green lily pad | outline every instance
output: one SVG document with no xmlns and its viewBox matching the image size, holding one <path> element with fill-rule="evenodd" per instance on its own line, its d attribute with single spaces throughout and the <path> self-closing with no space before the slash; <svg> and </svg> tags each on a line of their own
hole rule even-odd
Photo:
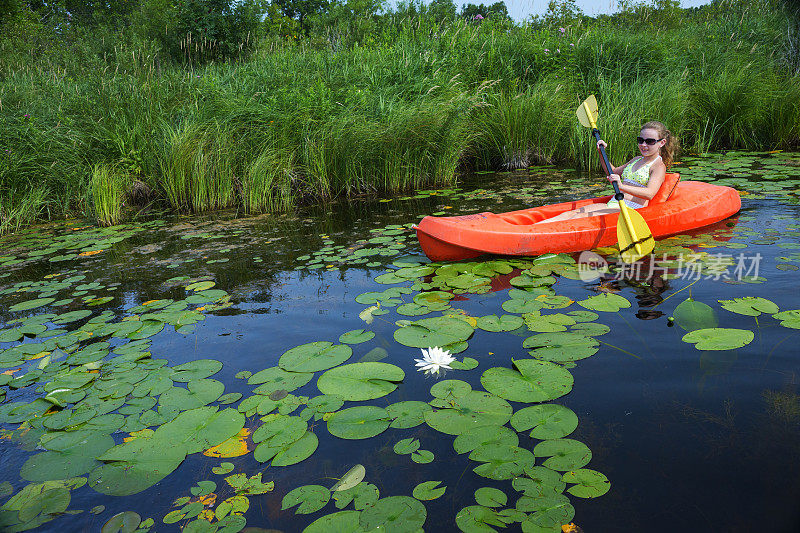
<svg viewBox="0 0 800 533">
<path fill-rule="evenodd" d="M 469 459 L 484 463 L 474 468 L 474 472 L 481 476 L 496 480 L 510 479 L 522 475 L 525 469 L 533 466 L 535 461 L 534 455 L 529 450 L 517 446 L 503 445 L 484 445 L 470 452 Z"/>
<path fill-rule="evenodd" d="M 490 487 L 483 487 L 475 490 L 475 499 L 478 504 L 487 507 L 502 507 L 506 505 L 508 501 L 507 495 L 502 491 L 496 488 Z"/>
<path fill-rule="evenodd" d="M 31 481 L 43 481 L 63 479 L 80 475 L 90 471 L 99 464 L 96 458 L 115 445 L 112 436 L 94 431 L 79 430 L 77 431 L 55 434 L 42 444 L 48 451 L 40 453 L 29 458 L 23 465 L 20 471 L 20 476 L 24 479 Z"/>
<path fill-rule="evenodd" d="M 353 488 L 357 486 L 362 482 L 366 475 L 366 470 L 364 466 L 360 464 L 356 464 L 347 471 L 330 489 L 333 492 L 342 492 Z"/>
<path fill-rule="evenodd" d="M 321 375 L 317 382 L 317 386 L 322 393 L 337 396 L 343 399 L 353 401 L 359 401 L 379 398 L 388 394 L 395 390 L 398 382 L 402 381 L 405 376 L 404 371 L 395 365 L 379 362 L 364 362 L 345 365 L 330 369 Z"/>
<path fill-rule="evenodd" d="M 571 433 L 578 427 L 578 417 L 573 411 L 563 406 L 555 404 L 544 404 L 524 408 L 514 413 L 511 419 L 511 424 L 517 432 L 527 431 L 532 428 L 531 437 L 542 440 L 563 438 Z"/>
<path fill-rule="evenodd" d="M 333 435 L 343 439 L 363 439 L 375 436 L 386 430 L 390 423 L 390 418 L 385 409 L 374 406 L 357 406 L 338 411 L 331 416 L 327 422 L 328 431 Z"/>
<path fill-rule="evenodd" d="M 279 359 L 279 366 L 285 370 L 295 372 L 314 372 L 329 369 L 341 364 L 351 357 L 352 349 L 346 345 L 335 345 L 329 342 L 313 342 L 289 349 Z"/>
<path fill-rule="evenodd" d="M 739 329 L 727 328 L 711 328 L 695 330 L 681 337 L 684 342 L 695 344 L 695 347 L 699 350 L 730 350 L 742 347 L 753 341 L 754 335 L 753 331 Z"/>
<path fill-rule="evenodd" d="M 287 466 L 299 463 L 312 455 L 317 448 L 319 443 L 318 438 L 315 433 L 308 431 L 301 438 L 296 441 L 286 445 L 282 450 L 278 452 L 272 460 L 271 466 L 276 467 Z"/>
<path fill-rule="evenodd" d="M 416 321 L 395 331 L 394 337 L 397 342 L 406 346 L 420 348 L 425 348 L 437 346 L 441 347 L 467 340 L 473 334 L 474 329 L 464 321 L 456 318 L 442 317 L 434 317 Z"/>
<path fill-rule="evenodd" d="M 517 370 L 499 367 L 490 368 L 484 372 L 481 378 L 481 383 L 487 391 L 507 400 L 525 402 L 545 402 L 563 396 L 571 391 L 574 380 L 571 374 L 564 368 L 551 362 L 528 359 L 512 360 Z"/>
<path fill-rule="evenodd" d="M 359 511 L 347 510 L 349 511 L 341 511 L 324 516 L 316 520 L 303 530 L 303 533 L 320 533 L 343 532 L 356 532 L 360 528 L 359 523 L 361 512 Z"/>
<path fill-rule="evenodd" d="M 390 427 L 397 429 L 407 429 L 415 427 L 425 422 L 425 413 L 432 411 L 432 407 L 427 403 L 419 401 L 404 401 L 391 404 L 386 407 L 386 411 L 392 419 Z"/>
<path fill-rule="evenodd" d="M 490 508 L 478 505 L 473 505 L 461 509 L 457 514 L 455 518 L 456 524 L 461 531 L 471 533 L 491 533 L 496 531 L 492 526 L 505 528 L 506 524 L 495 510 Z"/>
<path fill-rule="evenodd" d="M 453 444 L 454 450 L 459 454 L 470 452 L 480 447 L 490 445 L 500 445 L 519 446 L 519 439 L 517 433 L 510 429 L 504 426 L 481 426 L 472 428 L 457 436 Z"/>
<path fill-rule="evenodd" d="M 359 521 L 360 526 L 366 531 L 379 529 L 388 533 L 396 532 L 398 533 L 419 530 L 424 525 L 427 515 L 425 507 L 419 500 L 406 496 L 390 496 L 379 500 L 372 506 L 362 511 Z"/>
<path fill-rule="evenodd" d="M 572 332 L 556 332 L 536 335 L 526 338 L 523 342 L 523 347 L 529 349 L 530 356 L 547 361 L 558 362 L 577 361 L 594 355 L 599 349 L 599 343 L 596 339 Z"/>
<path fill-rule="evenodd" d="M 525 470 L 526 477 L 520 477 L 516 478 L 512 481 L 512 485 L 515 490 L 524 493 L 524 495 L 536 498 L 544 496 L 559 494 L 564 491 L 566 484 L 562 479 L 562 474 L 551 469 L 541 466 L 534 466 Z"/>
<path fill-rule="evenodd" d="M 200 359 L 172 367 L 174 373 L 171 377 L 172 381 L 183 382 L 188 382 L 209 377 L 215 374 L 221 370 L 223 365 L 220 361 L 209 359 Z"/>
<path fill-rule="evenodd" d="M 629 308 L 631 305 L 630 301 L 620 295 L 609 293 L 602 293 L 577 302 L 581 306 L 592 311 L 611 312 L 616 312 L 623 308 Z"/>
<path fill-rule="evenodd" d="M 375 333 L 371 331 L 363 329 L 359 329 L 355 330 L 349 331 L 339 336 L 339 342 L 346 344 L 359 344 L 370 340 L 375 337 Z"/>
<path fill-rule="evenodd" d="M 256 393 L 269 395 L 273 392 L 280 390 L 285 390 L 291 392 L 308 383 L 313 377 L 313 372 L 290 372 L 278 367 L 270 367 L 254 374 L 248 379 L 248 384 L 263 384 L 256 389 Z"/>
<path fill-rule="evenodd" d="M 523 316 L 525 325 L 529 330 L 537 332 L 561 332 L 566 331 L 566 326 L 570 326 L 576 324 L 574 318 L 561 313 L 545 315 L 540 315 L 538 311 L 534 313 L 527 313 Z"/>
<path fill-rule="evenodd" d="M 309 514 L 317 511 L 323 508 L 328 502 L 331 496 L 331 492 L 328 488 L 318 485 L 305 485 L 294 489 L 285 495 L 282 501 L 281 510 L 285 510 L 298 505 L 296 514 Z"/>
<path fill-rule="evenodd" d="M 529 496 L 524 496 L 517 501 L 516 508 L 520 511 L 530 513 L 522 524 L 522 531 L 539 532 L 558 532 L 562 525 L 570 523 L 574 516 L 575 512 L 567 497 L 562 494 L 558 494 L 537 498 L 533 498 Z"/>
<path fill-rule="evenodd" d="M 407 438 L 399 441 L 395 444 L 393 448 L 394 452 L 400 455 L 410 454 L 418 450 L 420 446 L 420 441 L 415 438 Z"/>
<path fill-rule="evenodd" d="M 113 516 L 101 527 L 101 533 L 132 533 L 137 530 L 137 529 L 142 522 L 140 514 L 130 511 L 124 511 Z"/>
<path fill-rule="evenodd" d="M 688 298 L 677 306 L 673 313 L 675 324 L 688 332 L 694 331 L 700 329 L 717 328 L 718 322 L 714 309 L 706 304 Z"/>
<path fill-rule="evenodd" d="M 12 305 L 7 309 L 12 312 L 23 311 L 34 309 L 45 306 L 55 301 L 55 298 L 39 298 L 37 299 L 29 300 Z"/>
<path fill-rule="evenodd" d="M 477 327 L 483 330 L 493 332 L 512 331 L 522 326 L 524 320 L 520 317 L 515 315 L 510 315 L 504 314 L 499 317 L 496 315 L 491 315 L 477 318 Z"/>
<path fill-rule="evenodd" d="M 472 390 L 471 385 L 465 381 L 448 379 L 446 380 L 439 381 L 432 386 L 430 390 L 431 394 L 436 398 L 444 399 L 459 398 L 469 394 Z"/>
<path fill-rule="evenodd" d="M 438 499 L 440 497 L 445 493 L 447 487 L 439 487 L 442 481 L 426 481 L 415 486 L 412 492 L 413 497 L 419 500 L 426 501 Z"/>
<path fill-rule="evenodd" d="M 421 449 L 416 451 L 411 454 L 411 458 L 415 463 L 424 464 L 431 463 L 434 459 L 434 453 L 428 450 L 423 450 Z"/>
<path fill-rule="evenodd" d="M 583 467 L 591 460 L 592 454 L 591 450 L 583 443 L 572 439 L 553 439 L 540 442 L 534 449 L 533 452 L 536 457 L 549 457 L 543 462 L 542 466 L 558 471 L 563 471 L 574 470 Z"/>
<path fill-rule="evenodd" d="M 566 490 L 572 495 L 583 498 L 593 498 L 601 496 L 608 492 L 611 486 L 610 482 L 604 474 L 590 469 L 576 469 L 578 470 L 568 471 L 563 475 L 562 480 L 566 483 L 572 483 L 576 484 Z"/>
<path fill-rule="evenodd" d="M 502 425 L 509 421 L 513 409 L 506 401 L 499 397 L 482 391 L 472 391 L 461 397 L 454 399 L 451 407 L 438 409 L 425 414 L 425 421 L 432 428 L 443 433 L 454 435 L 460 435 L 475 427 Z"/>
<path fill-rule="evenodd" d="M 786 327 L 796 329 L 800 329 L 800 310 L 789 310 L 780 312 L 773 315 L 773 318 L 780 321 L 780 325 Z"/>
<path fill-rule="evenodd" d="M 188 383 L 187 388 L 177 387 L 173 387 L 165 391 L 159 398 L 159 404 L 164 407 L 171 408 L 181 411 L 192 409 L 203 406 L 215 401 L 221 396 L 224 391 L 224 386 L 221 382 L 211 379 L 198 379 Z"/>
<path fill-rule="evenodd" d="M 774 314 L 779 312 L 779 307 L 774 303 L 764 298 L 748 296 L 749 297 L 742 297 L 729 300 L 718 300 L 722 307 L 727 310 L 735 313 L 750 316 L 759 316 L 763 313 Z"/>
</svg>

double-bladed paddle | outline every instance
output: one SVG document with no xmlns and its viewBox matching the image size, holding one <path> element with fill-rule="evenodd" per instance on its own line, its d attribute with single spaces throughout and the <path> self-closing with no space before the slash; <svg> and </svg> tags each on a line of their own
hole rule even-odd
<svg viewBox="0 0 800 533">
<path fill-rule="evenodd" d="M 651 232 L 646 222 L 641 215 L 634 210 L 628 208 L 624 201 L 624 195 L 620 190 L 616 181 L 612 182 L 615 193 L 614 197 L 620 206 L 620 214 L 617 224 L 617 238 L 619 242 L 620 258 L 627 263 L 633 263 L 653 250 L 655 242 Z M 597 127 L 598 105 L 594 95 L 590 95 L 576 111 L 579 121 L 584 127 L 591 128 L 596 141 L 600 141 L 600 133 Z M 612 167 L 606 153 L 605 148 L 601 145 L 599 149 L 607 173 L 611 173 Z"/>
</svg>

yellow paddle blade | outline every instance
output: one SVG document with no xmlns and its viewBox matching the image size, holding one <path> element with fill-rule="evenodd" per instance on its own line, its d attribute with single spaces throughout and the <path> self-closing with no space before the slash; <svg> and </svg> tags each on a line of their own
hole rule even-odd
<svg viewBox="0 0 800 533">
<path fill-rule="evenodd" d="M 591 128 L 595 128 L 598 115 L 598 105 L 594 95 L 590 95 L 578 108 L 576 112 L 579 121 L 584 127 Z"/>
<path fill-rule="evenodd" d="M 641 215 L 637 212 L 621 203 L 621 209 L 617 225 L 617 236 L 619 244 L 620 254 L 621 259 L 626 263 L 634 263 L 644 256 L 651 253 L 654 247 L 655 242 L 651 232 L 647 224 Z"/>
</svg>

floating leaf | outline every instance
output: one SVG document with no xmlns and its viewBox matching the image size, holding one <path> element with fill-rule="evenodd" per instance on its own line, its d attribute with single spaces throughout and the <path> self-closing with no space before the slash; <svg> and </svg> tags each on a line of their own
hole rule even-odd
<svg viewBox="0 0 800 533">
<path fill-rule="evenodd" d="M 138 528 L 141 523 L 141 518 L 139 514 L 131 511 L 124 511 L 126 512 L 119 513 L 110 518 L 101 528 L 101 533 L 133 533 Z"/>
<path fill-rule="evenodd" d="M 390 496 L 379 500 L 372 506 L 361 512 L 359 523 L 364 530 L 373 530 L 380 529 L 384 531 L 416 531 L 424 525 L 427 515 L 424 505 L 417 500 L 407 496 Z"/>
<path fill-rule="evenodd" d="M 610 482 L 604 474 L 590 469 L 577 469 L 579 470 L 569 471 L 563 475 L 562 480 L 566 483 L 573 483 L 576 484 L 566 490 L 572 495 L 583 498 L 595 498 L 603 495 L 610 490 Z"/>
<path fill-rule="evenodd" d="M 473 469 L 475 473 L 487 478 L 496 480 L 511 479 L 520 475 L 528 468 L 534 465 L 534 456 L 529 450 L 517 446 L 505 445 L 483 445 L 470 452 L 469 459 L 485 463 Z"/>
<path fill-rule="evenodd" d="M 280 358 L 278 363 L 281 368 L 288 371 L 297 372 L 314 372 L 329 369 L 341 364 L 351 357 L 352 353 L 352 349 L 348 346 L 344 345 L 335 345 L 329 342 L 313 342 L 292 348 L 284 353 Z"/>
<path fill-rule="evenodd" d="M 436 317 L 419 320 L 396 330 L 394 336 L 396 341 L 406 346 L 420 348 L 425 348 L 437 346 L 441 347 L 467 340 L 473 334 L 474 329 L 464 321 L 456 318 L 444 317 Z"/>
<path fill-rule="evenodd" d="M 773 318 L 780 321 L 780 325 L 786 327 L 796 329 L 800 329 L 800 310 L 787 310 L 773 315 Z"/>
<path fill-rule="evenodd" d="M 677 325 L 688 332 L 694 331 L 700 329 L 716 328 L 718 324 L 717 318 L 714 309 L 706 304 L 688 298 L 677 306 L 674 311 L 673 316 Z"/>
<path fill-rule="evenodd" d="M 695 344 L 695 347 L 699 350 L 730 350 L 742 347 L 750 343 L 754 338 L 754 332 L 747 330 L 728 328 L 711 328 L 705 329 L 695 330 L 681 337 L 684 342 Z"/>
<path fill-rule="evenodd" d="M 248 428 L 243 428 L 238 434 L 230 438 L 218 445 L 203 451 L 203 455 L 211 457 L 228 458 L 243 456 L 252 451 L 248 446 L 248 438 L 251 432 Z"/>
<path fill-rule="evenodd" d="M 591 460 L 592 454 L 590 449 L 584 443 L 571 439 L 553 439 L 540 442 L 534 449 L 533 452 L 536 457 L 549 457 L 544 461 L 543 466 L 558 471 L 574 470 L 583 467 Z"/>
<path fill-rule="evenodd" d="M 318 438 L 314 433 L 308 431 L 298 440 L 285 446 L 281 451 L 276 454 L 271 463 L 273 467 L 287 466 L 299 463 L 312 455 L 317 448 L 319 443 Z"/>
<path fill-rule="evenodd" d="M 335 436 L 345 439 L 363 439 L 375 436 L 386 430 L 390 423 L 390 418 L 386 410 L 375 406 L 357 406 L 338 411 L 328 419 L 327 426 L 330 433 Z"/>
<path fill-rule="evenodd" d="M 599 342 L 594 338 L 571 332 L 558 332 L 535 335 L 527 338 L 523 341 L 523 347 L 529 349 L 529 353 L 535 358 L 558 363 L 581 360 L 595 354 L 599 348 Z"/>
<path fill-rule="evenodd" d="M 571 374 L 562 366 L 546 361 L 528 359 L 512 360 L 518 371 L 500 367 L 491 368 L 485 371 L 481 377 L 481 383 L 487 391 L 507 400 L 525 402 L 545 402 L 563 396 L 571 391 L 574 380 Z"/>
<path fill-rule="evenodd" d="M 338 396 L 346 400 L 359 401 L 379 398 L 388 394 L 395 390 L 398 382 L 403 380 L 405 376 L 404 371 L 395 365 L 379 362 L 367 362 L 345 365 L 330 369 L 321 375 L 317 382 L 317 386 L 322 393 Z"/>
<path fill-rule="evenodd" d="M 395 444 L 393 448 L 394 452 L 400 455 L 409 454 L 414 452 L 419 449 L 420 445 L 420 441 L 415 438 L 407 438 L 399 441 Z"/>
<path fill-rule="evenodd" d="M 212 468 L 212 472 L 219 475 L 229 474 L 234 468 L 234 464 L 230 462 L 223 462 L 218 466 Z"/>
<path fill-rule="evenodd" d="M 531 437 L 542 440 L 563 438 L 571 433 L 578 427 L 578 417 L 573 411 L 563 406 L 555 404 L 544 404 L 524 408 L 514 413 L 511 419 L 511 425 L 519 432 L 526 431 L 532 428 Z"/>
<path fill-rule="evenodd" d="M 480 447 L 490 445 L 503 445 L 518 446 L 519 440 L 517 433 L 504 426 L 481 426 L 472 428 L 457 436 L 453 444 L 456 453 L 461 454 L 468 452 Z"/>
<path fill-rule="evenodd" d="M 355 330 L 351 330 L 339 336 L 339 342 L 347 344 L 357 344 L 362 343 L 368 341 L 374 337 L 375 333 L 371 331 L 363 329 L 359 329 Z"/>
<path fill-rule="evenodd" d="M 359 520 L 361 515 L 360 511 L 347 510 L 334 513 L 324 516 L 316 520 L 303 530 L 303 533 L 321 533 L 344 532 L 356 532 L 359 528 Z"/>
<path fill-rule="evenodd" d="M 415 463 L 424 464 L 431 463 L 434 459 L 434 455 L 431 451 L 425 450 L 417 450 L 411 454 L 411 458 Z"/>
<path fill-rule="evenodd" d="M 478 505 L 473 505 L 461 509 L 456 516 L 456 524 L 460 530 L 465 532 L 486 533 L 490 533 L 496 531 L 492 526 L 505 528 L 506 524 L 493 509 Z"/>
<path fill-rule="evenodd" d="M 520 477 L 516 478 L 512 481 L 512 485 L 515 490 L 522 492 L 527 496 L 538 498 L 544 496 L 550 496 L 562 493 L 566 487 L 566 483 L 562 479 L 562 474 L 551 469 L 541 466 L 534 466 L 525 470 L 526 477 Z"/>
<path fill-rule="evenodd" d="M 774 314 L 779 312 L 779 307 L 774 303 L 764 298 L 748 296 L 749 297 L 742 297 L 729 300 L 718 300 L 724 309 L 739 314 L 750 316 L 759 316 L 763 313 Z"/>
<path fill-rule="evenodd" d="M 431 388 L 430 392 L 434 397 L 443 399 L 458 398 L 462 397 L 468 394 L 473 390 L 470 384 L 461 380 L 442 380 L 434 384 Z"/>
<path fill-rule="evenodd" d="M 530 513 L 522 524 L 523 531 L 543 532 L 550 531 L 557 532 L 561 530 L 561 526 L 570 522 L 574 517 L 575 512 L 567 497 L 562 494 L 558 494 L 535 498 L 524 496 L 517 501 L 516 509 L 520 511 Z"/>
<path fill-rule="evenodd" d="M 87 473 L 99 464 L 95 459 L 114 445 L 114 439 L 109 435 L 93 431 L 80 430 L 76 431 L 56 434 L 42 444 L 48 450 L 31 457 L 24 463 L 20 471 L 20 476 L 24 479 L 31 481 L 42 481 L 64 479 Z"/>
<path fill-rule="evenodd" d="M 475 490 L 475 499 L 478 504 L 487 507 L 502 507 L 507 504 L 508 498 L 504 492 L 498 489 L 490 487 L 483 487 Z"/>
<path fill-rule="evenodd" d="M 632 305 L 627 299 L 619 295 L 605 292 L 577 302 L 581 306 L 592 311 L 611 312 L 616 312 L 623 308 L 628 308 Z"/>
<path fill-rule="evenodd" d="M 432 407 L 427 403 L 419 401 L 404 401 L 391 404 L 386 407 L 386 411 L 392 419 L 390 427 L 397 429 L 406 429 L 413 428 L 425 422 L 425 413 L 432 411 Z"/>
<path fill-rule="evenodd" d="M 313 373 L 309 372 L 290 372 L 278 367 L 270 367 L 251 376 L 248 380 L 248 384 L 263 384 L 256 391 L 260 394 L 267 394 L 280 390 L 293 391 L 309 382 L 313 377 Z"/>
<path fill-rule="evenodd" d="M 345 473 L 330 489 L 333 492 L 345 491 L 359 485 L 366 475 L 366 470 L 364 466 L 360 464 L 356 464 Z"/>
<path fill-rule="evenodd" d="M 416 485 L 412 492 L 413 497 L 419 500 L 424 500 L 422 501 L 438 499 L 445 493 L 447 487 L 439 487 L 442 481 L 427 481 Z"/>
<path fill-rule="evenodd" d="M 481 391 L 472 391 L 468 394 L 454 400 L 452 407 L 438 409 L 425 414 L 425 421 L 432 428 L 446 434 L 458 435 L 476 427 L 502 425 L 509 421 L 512 411 L 511 406 L 504 400 L 494 395 Z"/>
<path fill-rule="evenodd" d="M 12 312 L 25 311 L 45 306 L 55 301 L 55 298 L 40 298 L 38 299 L 30 300 L 18 303 L 10 306 L 8 310 Z"/>
<path fill-rule="evenodd" d="M 294 489 L 285 495 L 282 501 L 281 510 L 286 510 L 299 504 L 295 514 L 309 514 L 317 511 L 324 507 L 330 499 L 331 495 L 330 489 L 319 485 L 305 485 Z"/>
<path fill-rule="evenodd" d="M 217 486 L 215 482 L 206 480 L 202 480 L 204 481 L 199 481 L 195 487 L 190 488 L 190 493 L 194 496 L 205 496 L 209 494 L 213 493 Z"/>
<path fill-rule="evenodd" d="M 509 315 L 505 314 L 501 316 L 491 315 L 477 318 L 477 327 L 486 331 L 495 332 L 508 331 L 512 331 L 522 326 L 524 320 L 520 317 L 515 315 Z"/>
</svg>

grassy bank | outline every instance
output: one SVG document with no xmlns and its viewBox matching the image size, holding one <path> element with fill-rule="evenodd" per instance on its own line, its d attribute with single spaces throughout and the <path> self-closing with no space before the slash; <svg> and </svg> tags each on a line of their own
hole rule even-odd
<svg viewBox="0 0 800 533">
<path fill-rule="evenodd" d="M 81 213 L 112 224 L 136 212 L 122 205 L 138 199 L 164 201 L 177 211 L 199 211 L 235 206 L 246 212 L 285 210 L 298 203 L 366 192 L 390 193 L 409 188 L 453 183 L 462 170 L 520 168 L 540 161 L 562 161 L 588 168 L 595 157 L 589 134 L 578 125 L 573 112 L 585 95 L 597 93 L 601 111 L 600 125 L 616 162 L 634 154 L 637 127 L 649 119 L 663 120 L 689 151 L 732 148 L 775 149 L 796 146 L 800 138 L 800 62 L 792 17 L 771 2 L 722 2 L 680 15 L 653 10 L 644 18 L 609 17 L 560 26 L 541 23 L 519 25 L 499 20 L 482 23 L 387 16 L 365 43 L 314 36 L 291 42 L 264 40 L 247 59 L 192 68 L 164 61 L 158 47 L 118 44 L 101 52 L 82 41 L 65 52 L 30 55 L 3 43 L 0 55 L 0 234 L 36 220 Z"/>
</svg>

